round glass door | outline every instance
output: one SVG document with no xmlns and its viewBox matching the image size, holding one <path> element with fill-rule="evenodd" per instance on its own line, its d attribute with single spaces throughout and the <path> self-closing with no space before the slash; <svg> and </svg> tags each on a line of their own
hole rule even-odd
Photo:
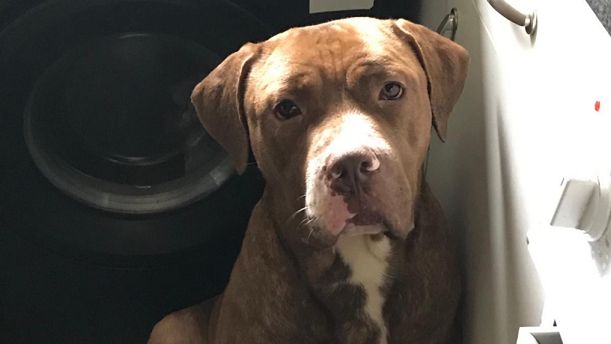
<svg viewBox="0 0 611 344">
<path fill-rule="evenodd" d="M 196 83 L 222 60 L 215 53 L 189 40 L 166 34 L 142 33 L 126 33 L 95 39 L 67 52 L 44 72 L 31 93 L 25 110 L 24 129 L 28 149 L 37 167 L 54 185 L 70 196 L 93 207 L 113 212 L 137 214 L 160 212 L 184 206 L 201 198 L 213 191 L 232 175 L 232 166 L 224 151 L 204 131 L 190 102 L 191 91 Z"/>
</svg>

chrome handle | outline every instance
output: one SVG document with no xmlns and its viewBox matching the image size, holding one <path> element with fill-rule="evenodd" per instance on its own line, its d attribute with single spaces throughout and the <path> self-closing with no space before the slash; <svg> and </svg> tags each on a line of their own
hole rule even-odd
<svg viewBox="0 0 611 344">
<path fill-rule="evenodd" d="M 446 32 L 450 30 L 451 34 L 450 38 L 453 42 L 455 40 L 455 36 L 458 28 L 458 11 L 456 8 L 452 8 L 449 14 L 447 14 L 437 28 L 436 32 L 442 35 Z"/>
<path fill-rule="evenodd" d="M 535 32 L 537 21 L 536 13 L 532 12 L 527 14 L 522 13 L 503 0 L 488 0 L 488 2 L 497 12 L 510 21 L 517 25 L 525 27 L 527 34 L 531 35 Z"/>
</svg>

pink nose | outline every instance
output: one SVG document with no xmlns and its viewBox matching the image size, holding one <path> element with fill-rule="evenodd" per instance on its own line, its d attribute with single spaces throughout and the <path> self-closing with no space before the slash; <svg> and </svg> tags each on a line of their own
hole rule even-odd
<svg viewBox="0 0 611 344">
<path fill-rule="evenodd" d="M 362 187 L 380 167 L 380 161 L 374 153 L 369 151 L 358 151 L 336 157 L 329 157 L 326 167 L 326 177 L 329 183 L 330 188 L 339 193 L 345 195 L 352 195 L 362 191 Z"/>
</svg>

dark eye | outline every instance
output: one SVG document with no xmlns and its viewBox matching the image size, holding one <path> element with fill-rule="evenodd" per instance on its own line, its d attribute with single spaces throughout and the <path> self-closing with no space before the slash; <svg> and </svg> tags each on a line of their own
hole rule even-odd
<svg viewBox="0 0 611 344">
<path fill-rule="evenodd" d="M 396 100 L 402 97 L 404 90 L 403 86 L 400 83 L 396 82 L 389 82 L 384 85 L 384 86 L 380 92 L 379 99 L 384 100 Z"/>
<path fill-rule="evenodd" d="M 298 106 L 294 102 L 286 99 L 279 102 L 274 108 L 274 112 L 276 116 L 280 119 L 289 119 L 296 116 L 300 115 L 302 113 Z"/>
</svg>

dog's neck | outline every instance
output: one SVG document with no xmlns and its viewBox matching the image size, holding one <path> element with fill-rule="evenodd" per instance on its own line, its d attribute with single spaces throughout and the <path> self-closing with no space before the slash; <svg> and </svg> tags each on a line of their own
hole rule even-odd
<svg viewBox="0 0 611 344">
<path fill-rule="evenodd" d="M 383 308 L 387 292 L 393 281 L 388 278 L 392 256 L 402 252 L 402 241 L 390 239 L 384 235 L 361 235 L 349 237 L 343 236 L 330 242 L 328 237 L 318 236 L 299 226 L 301 219 L 296 219 L 283 224 L 274 222 L 275 230 L 283 247 L 293 259 L 296 268 L 314 296 L 327 311 L 335 325 L 337 341 L 341 343 L 386 343 L 387 331 L 383 315 Z M 271 196 L 267 190 L 261 201 L 266 203 L 265 208 L 272 212 L 278 211 L 283 206 L 276 206 L 273 201 L 278 199 Z M 274 213 L 272 219 L 284 218 L 288 215 Z"/>
<path fill-rule="evenodd" d="M 290 210 L 281 217 L 267 189 L 261 201 L 261 207 L 266 213 L 261 215 L 268 219 L 267 231 L 273 231 L 288 259 L 301 280 L 301 284 L 306 286 L 314 300 L 328 317 L 325 323 L 331 324 L 336 343 L 385 343 L 384 332 L 391 336 L 402 327 L 396 325 L 404 320 L 406 304 L 412 305 L 433 319 L 436 311 L 430 311 L 427 305 L 438 303 L 437 299 L 431 299 L 428 293 L 421 292 L 433 285 L 440 290 L 438 295 L 447 295 L 447 290 L 455 288 L 457 279 L 450 269 L 453 260 L 440 208 L 423 177 L 414 204 L 414 214 L 415 226 L 405 240 L 397 238 L 391 239 L 384 237 L 389 242 L 388 252 L 383 249 L 386 243 L 381 243 L 381 250 L 372 249 L 372 242 L 378 237 L 368 237 L 369 241 L 343 238 L 330 245 L 312 245 L 305 232 L 300 235 L 299 219 L 288 223 L 284 219 L 291 214 Z M 373 258 L 367 262 L 358 262 L 354 257 L 369 252 L 368 257 L 373 257 L 371 251 L 378 253 L 378 258 L 387 254 L 388 265 L 370 269 Z M 429 273 L 435 259 L 439 259 L 439 254 L 432 254 L 439 245 L 446 248 L 442 253 L 450 264 L 433 266 L 442 271 L 431 281 Z M 453 307 L 454 298 L 448 298 L 447 307 Z M 440 278 L 448 282 L 447 286 L 441 282 Z M 417 313 L 407 318 L 418 317 Z M 367 300 L 376 302 L 367 304 Z M 362 272 L 373 273 L 368 275 Z M 380 293 L 376 295 L 371 291 Z"/>
</svg>

